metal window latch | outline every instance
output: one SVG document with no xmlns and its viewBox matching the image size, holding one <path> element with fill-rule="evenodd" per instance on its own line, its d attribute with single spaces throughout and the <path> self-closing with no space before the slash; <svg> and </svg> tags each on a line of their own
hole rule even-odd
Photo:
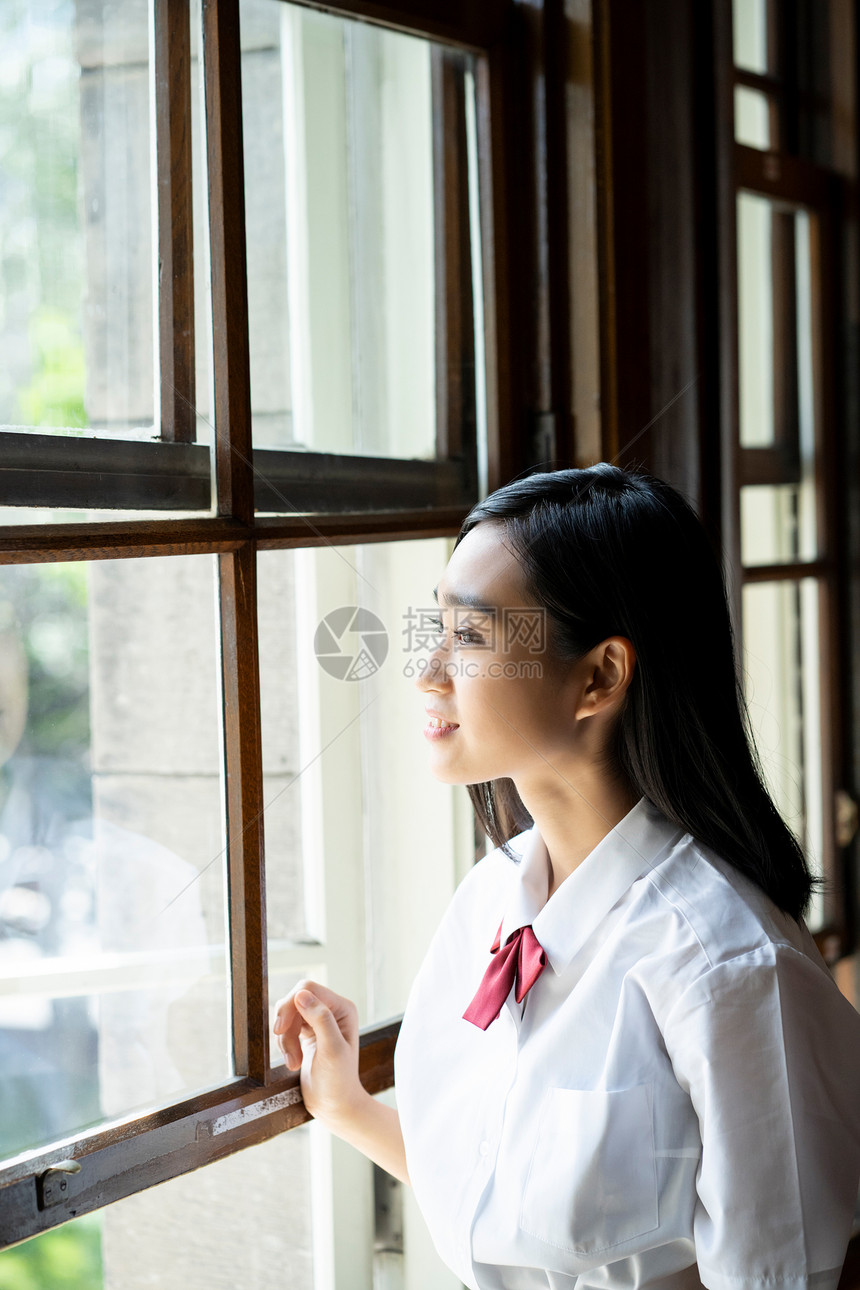
<svg viewBox="0 0 860 1290">
<path fill-rule="evenodd" d="M 42 1210 L 60 1203 L 68 1195 L 69 1183 L 68 1176 L 82 1172 L 80 1162 L 73 1159 L 58 1162 L 36 1177 L 38 1208 Z"/>
</svg>

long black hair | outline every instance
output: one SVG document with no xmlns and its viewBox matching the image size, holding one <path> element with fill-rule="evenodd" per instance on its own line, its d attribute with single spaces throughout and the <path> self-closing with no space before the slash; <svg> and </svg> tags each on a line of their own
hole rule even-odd
<svg viewBox="0 0 860 1290">
<path fill-rule="evenodd" d="M 519 558 L 528 592 L 547 610 L 549 645 L 562 660 L 576 660 L 612 634 L 630 639 L 636 651 L 636 668 L 613 732 L 612 765 L 666 816 L 758 884 L 779 908 L 799 919 L 816 885 L 799 844 L 779 814 L 765 786 L 750 727 L 735 657 L 732 628 L 720 563 L 705 530 L 687 501 L 674 488 L 646 473 L 600 463 L 587 468 L 534 473 L 504 486 L 474 506 L 464 521 L 455 546 L 481 521 L 501 522 L 504 540 Z M 479 820 L 495 846 L 502 846 L 533 823 L 511 779 L 500 779 L 467 787 Z"/>
</svg>

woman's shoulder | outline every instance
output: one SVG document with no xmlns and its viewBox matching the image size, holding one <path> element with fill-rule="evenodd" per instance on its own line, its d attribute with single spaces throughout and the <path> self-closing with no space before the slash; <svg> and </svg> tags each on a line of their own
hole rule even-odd
<svg viewBox="0 0 860 1290">
<path fill-rule="evenodd" d="M 860 1017 L 838 987 L 805 922 L 780 910 L 760 888 L 720 855 L 687 834 L 648 876 L 643 917 L 654 919 L 651 943 L 659 949 L 638 967 L 674 1065 L 697 1062 L 711 1043 L 713 1061 L 722 1061 L 732 1046 L 752 1044 L 756 1035 L 765 1047 L 781 1034 L 786 1045 L 791 1031 L 793 1059 L 807 1047 L 831 1050 L 835 1080 L 855 1079 L 860 1068 Z"/>
<path fill-rule="evenodd" d="M 773 960 L 784 951 L 805 956 L 817 968 L 830 976 L 806 924 L 781 910 L 757 884 L 709 846 L 686 834 L 648 876 L 654 900 L 684 924 L 699 949 L 703 967 L 712 967 L 751 955 Z"/>
</svg>

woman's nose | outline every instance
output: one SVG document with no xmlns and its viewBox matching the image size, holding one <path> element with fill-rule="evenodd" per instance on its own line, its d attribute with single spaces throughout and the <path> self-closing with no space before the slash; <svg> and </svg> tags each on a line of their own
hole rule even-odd
<svg viewBox="0 0 860 1290">
<path fill-rule="evenodd" d="M 429 653 L 425 667 L 419 667 L 419 673 L 415 681 L 417 688 L 422 691 L 442 689 L 451 684 L 446 664 L 446 650 L 444 644 L 441 643 Z"/>
</svg>

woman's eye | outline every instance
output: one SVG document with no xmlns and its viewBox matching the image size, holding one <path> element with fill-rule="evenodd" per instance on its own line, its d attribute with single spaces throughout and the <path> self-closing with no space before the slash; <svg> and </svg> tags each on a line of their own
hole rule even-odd
<svg viewBox="0 0 860 1290">
<path fill-rule="evenodd" d="M 453 628 L 453 635 L 458 638 L 461 644 L 481 645 L 482 639 L 479 634 L 466 627 L 461 628 Z M 426 620 L 429 628 L 434 635 L 440 636 L 444 634 L 445 628 L 440 618 Z"/>
</svg>

